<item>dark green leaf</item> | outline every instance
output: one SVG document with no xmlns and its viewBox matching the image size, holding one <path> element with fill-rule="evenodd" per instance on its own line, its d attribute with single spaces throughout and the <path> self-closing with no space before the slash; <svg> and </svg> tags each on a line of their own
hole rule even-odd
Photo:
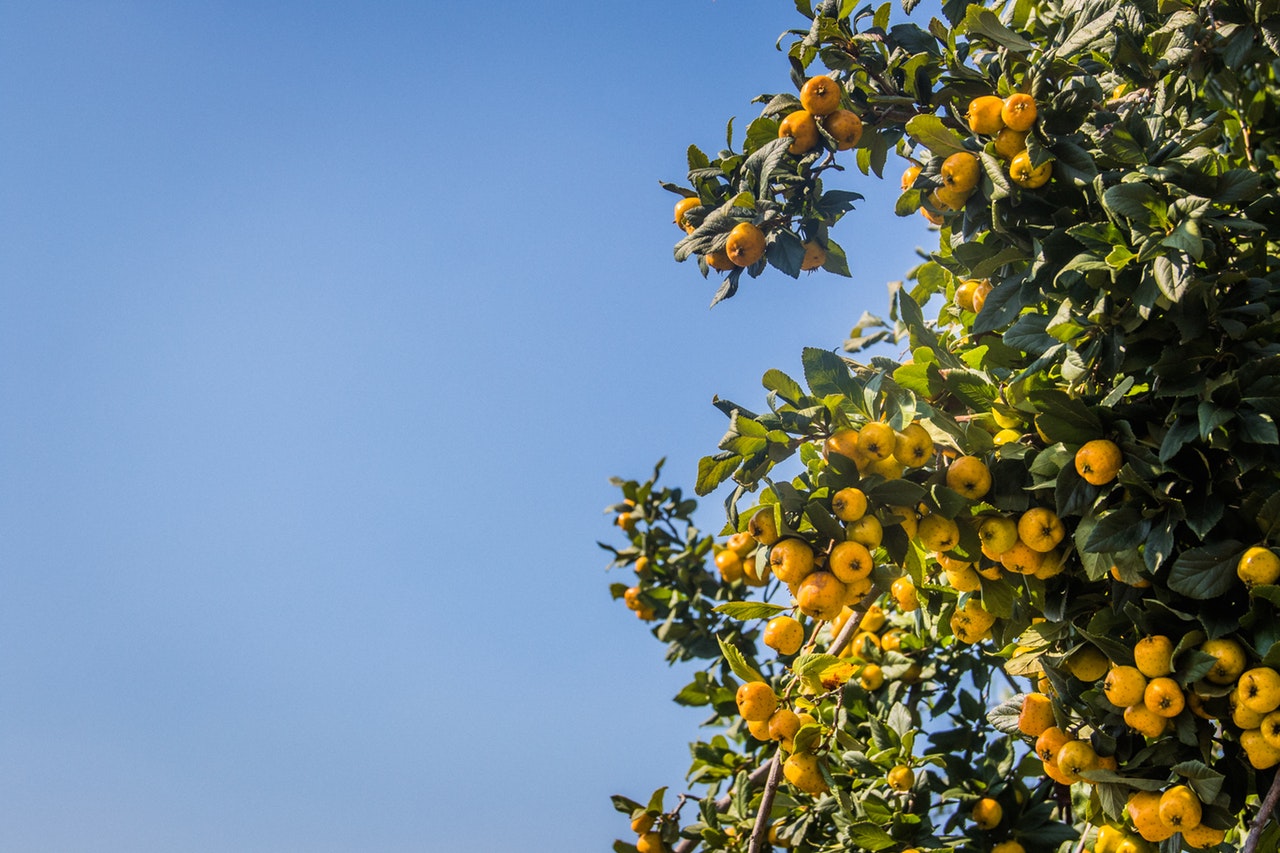
<svg viewBox="0 0 1280 853">
<path fill-rule="evenodd" d="M 786 610 L 784 606 L 764 602 L 746 601 L 739 602 L 728 602 L 715 607 L 714 611 L 736 620 L 744 620 L 766 618 L 770 618 Z"/>
<path fill-rule="evenodd" d="M 1201 600 L 1214 598 L 1227 592 L 1237 580 L 1236 563 L 1243 546 L 1236 540 L 1229 540 L 1187 550 L 1175 560 L 1168 581 L 1170 588 L 1190 598 Z"/>
</svg>

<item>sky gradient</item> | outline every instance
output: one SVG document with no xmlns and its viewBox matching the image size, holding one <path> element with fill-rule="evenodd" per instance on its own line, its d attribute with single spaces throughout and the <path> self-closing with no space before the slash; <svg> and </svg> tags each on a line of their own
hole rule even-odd
<svg viewBox="0 0 1280 853">
<path fill-rule="evenodd" d="M 900 278 L 928 237 L 921 219 L 892 217 L 898 169 L 883 183 L 846 171 L 844 185 L 869 196 L 832 234 L 848 251 L 854 279 L 767 273 L 709 312 L 716 284 L 671 260 L 673 199 L 657 182 L 683 179 L 687 144 L 717 150 L 729 115 L 744 129 L 757 94 L 791 87 L 775 38 L 803 21 L 786 0 L 657 0 L 643 4 L 379 2 L 20 2 L 0 3 L 0 799 L 0 848 L 27 851 L 244 851 L 600 851 L 628 832 L 607 797 L 679 785 L 701 714 L 669 702 L 690 672 L 665 668 L 661 647 L 610 593 L 597 538 L 620 542 L 600 509 L 616 500 L 608 476 L 642 478 L 666 455 L 666 481 L 691 486 L 698 456 L 712 452 L 726 425 L 711 396 L 761 404 L 763 371 L 775 366 L 798 376 L 802 346 L 838 347 L 862 311 L 887 312 L 886 282 Z M 718 528 L 718 496 L 706 501 L 705 527 Z"/>
</svg>

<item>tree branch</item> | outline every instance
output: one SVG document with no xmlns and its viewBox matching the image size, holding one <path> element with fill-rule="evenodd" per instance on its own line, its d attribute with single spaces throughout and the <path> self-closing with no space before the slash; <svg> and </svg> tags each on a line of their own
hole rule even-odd
<svg viewBox="0 0 1280 853">
<path fill-rule="evenodd" d="M 770 814 L 775 794 L 781 779 L 782 774 L 781 749 L 777 749 L 774 754 L 770 764 L 768 778 L 763 791 L 760 805 L 755 824 L 750 839 L 748 853 L 761 853 L 767 845 L 767 837 Z"/>
<path fill-rule="evenodd" d="M 1280 773 L 1277 772 L 1270 789 L 1261 805 L 1259 812 L 1251 828 L 1250 833 L 1240 853 L 1255 853 L 1261 838 L 1263 829 L 1267 825 L 1280 797 Z"/>
</svg>

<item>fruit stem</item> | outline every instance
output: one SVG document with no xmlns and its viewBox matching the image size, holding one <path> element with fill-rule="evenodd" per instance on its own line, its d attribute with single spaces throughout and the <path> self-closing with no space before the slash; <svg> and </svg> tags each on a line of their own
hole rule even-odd
<svg viewBox="0 0 1280 853">
<path fill-rule="evenodd" d="M 1250 830 L 1250 833 L 1240 853 L 1255 853 L 1265 827 L 1280 798 L 1280 774 L 1277 774 L 1266 797 L 1263 802 Z"/>
<path fill-rule="evenodd" d="M 781 749 L 775 751 L 770 764 L 768 778 L 761 799 L 760 806 L 750 839 L 748 853 L 761 853 L 767 845 L 768 819 L 770 815 L 774 798 L 782 776 Z"/>
</svg>

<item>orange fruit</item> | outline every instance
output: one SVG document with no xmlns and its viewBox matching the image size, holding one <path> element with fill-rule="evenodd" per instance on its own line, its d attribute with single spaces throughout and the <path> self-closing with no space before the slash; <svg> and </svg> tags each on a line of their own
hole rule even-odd
<svg viewBox="0 0 1280 853">
<path fill-rule="evenodd" d="M 857 146 L 863 133 L 863 123 L 858 115 L 848 110 L 839 109 L 821 119 L 822 126 L 836 142 L 838 151 L 849 150 Z"/>
<path fill-rule="evenodd" d="M 1010 96 L 1003 101 L 1001 112 L 1001 119 L 1006 127 L 1015 131 L 1026 132 L 1033 126 L 1037 115 L 1036 103 L 1032 96 L 1022 93 L 1017 93 Z"/>
<path fill-rule="evenodd" d="M 946 158 L 941 167 L 940 172 L 945 187 L 957 192 L 963 193 L 973 190 L 978 184 L 981 174 L 981 167 L 978 159 L 974 154 L 967 152 L 958 152 Z"/>
<path fill-rule="evenodd" d="M 1115 443 L 1105 439 L 1098 439 L 1087 442 L 1075 453 L 1074 462 L 1077 472 L 1089 483 L 1096 486 L 1104 485 L 1115 479 L 1123 462 L 1121 451 Z"/>
<path fill-rule="evenodd" d="M 758 226 L 748 222 L 742 222 L 735 226 L 730 232 L 724 251 L 733 264 L 739 267 L 749 267 L 763 258 L 765 251 L 765 237 L 763 232 Z"/>
<path fill-rule="evenodd" d="M 911 188 L 915 182 L 921 171 L 921 166 L 913 164 L 906 169 L 903 174 L 901 180 L 901 189 L 905 191 Z"/>
<path fill-rule="evenodd" d="M 976 134 L 993 135 L 999 132 L 1004 126 L 1002 115 L 1004 103 L 998 96 L 990 95 L 973 99 L 970 103 L 966 117 L 970 128 Z"/>
<path fill-rule="evenodd" d="M 701 205 L 700 199 L 696 197 L 686 197 L 677 202 L 674 209 L 674 220 L 676 224 L 687 232 L 694 230 L 693 226 L 685 220 L 685 215 L 688 211 Z"/>
<path fill-rule="evenodd" d="M 704 259 L 708 266 L 719 271 L 728 271 L 734 269 L 736 265 L 731 261 L 727 253 L 723 250 L 713 250 L 705 255 Z"/>
<path fill-rule="evenodd" d="M 819 75 L 808 79 L 803 85 L 800 92 L 800 101 L 803 109 L 816 117 L 826 116 L 839 108 L 841 97 L 841 89 L 838 83 L 830 77 L 825 75 Z"/>
<path fill-rule="evenodd" d="M 1024 150 L 1015 155 L 1011 160 L 1009 167 L 1010 178 L 1021 187 L 1029 189 L 1035 189 L 1041 187 L 1050 180 L 1052 173 L 1052 161 L 1047 161 L 1038 166 L 1033 166 L 1028 152 Z"/>
<path fill-rule="evenodd" d="M 1027 131 L 1017 131 L 1007 127 L 996 134 L 995 149 L 998 156 L 1006 160 L 1010 160 L 1020 152 L 1026 149 Z"/>
<path fill-rule="evenodd" d="M 778 132 L 779 138 L 788 137 L 793 138 L 793 144 L 787 149 L 791 154 L 801 155 L 817 146 L 820 140 L 820 136 L 814 116 L 804 109 L 793 112 L 787 115 L 780 124 Z"/>
</svg>

